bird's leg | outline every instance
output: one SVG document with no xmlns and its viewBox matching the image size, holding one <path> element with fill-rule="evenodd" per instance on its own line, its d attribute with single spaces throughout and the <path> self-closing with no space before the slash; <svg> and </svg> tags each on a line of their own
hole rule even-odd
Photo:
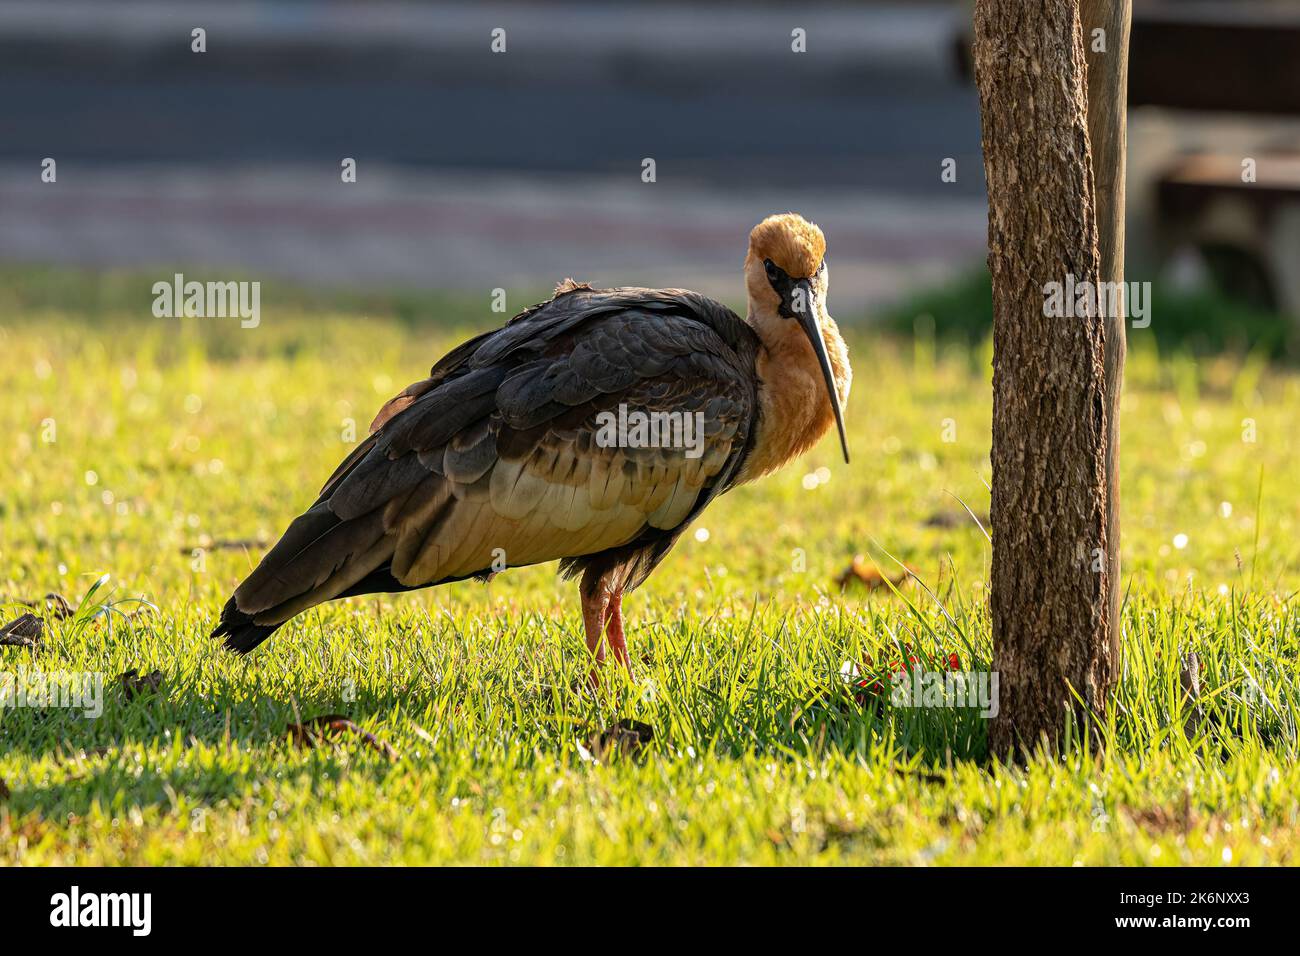
<svg viewBox="0 0 1300 956">
<path fill-rule="evenodd" d="M 595 574 L 589 569 L 582 579 L 580 588 L 586 641 L 589 652 L 595 656 L 597 666 L 602 664 L 605 657 L 605 641 L 613 656 L 631 675 L 630 661 L 626 647 L 621 608 L 623 589 L 622 582 L 616 573 Z M 593 667 L 589 680 L 593 687 L 599 685 L 597 668 Z"/>
<path fill-rule="evenodd" d="M 610 598 L 609 592 L 603 590 L 591 595 L 584 593 L 582 597 L 582 612 L 587 650 L 596 657 L 597 663 L 604 662 L 605 650 L 602 639 Z"/>
<path fill-rule="evenodd" d="M 619 661 L 631 676 L 631 669 L 630 660 L 626 648 L 621 609 L 622 588 L 618 587 L 612 590 L 606 612 L 606 634 L 610 649 L 615 659 Z"/>
<path fill-rule="evenodd" d="M 605 652 L 603 635 L 611 593 L 600 581 L 588 581 L 589 575 L 585 575 L 580 588 L 582 607 L 582 613 L 587 649 L 595 658 L 595 664 L 589 674 L 589 683 L 593 688 L 599 685 L 597 666 L 604 662 Z"/>
</svg>

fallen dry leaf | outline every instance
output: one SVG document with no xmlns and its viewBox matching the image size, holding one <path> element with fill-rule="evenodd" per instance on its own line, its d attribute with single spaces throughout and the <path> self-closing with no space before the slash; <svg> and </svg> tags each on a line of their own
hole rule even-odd
<svg viewBox="0 0 1300 956">
<path fill-rule="evenodd" d="M 346 735 L 358 737 L 369 747 L 381 753 L 390 761 L 397 761 L 399 753 L 389 744 L 361 728 L 345 715 L 323 715 L 307 720 L 300 724 L 289 724 L 286 729 L 298 746 L 312 748 L 320 742 L 335 741 Z"/>
<path fill-rule="evenodd" d="M 963 510 L 939 510 L 927 517 L 923 523 L 925 527 L 945 529 L 953 529 L 969 525 L 973 525 L 978 521 L 979 525 L 985 528 L 989 527 L 989 518 L 986 514 L 972 519 L 972 515 Z"/>
<path fill-rule="evenodd" d="M 928 784 L 943 784 L 947 782 L 946 778 L 938 774 L 921 770 L 909 772 L 898 767 L 893 767 L 893 772 L 902 777 L 908 779 L 919 780 Z"/>
<path fill-rule="evenodd" d="M 44 598 L 47 615 L 56 619 L 62 620 L 72 616 L 75 612 L 65 597 L 56 592 L 48 592 Z"/>
<path fill-rule="evenodd" d="M 147 693 L 159 692 L 165 676 L 158 670 L 145 675 L 140 675 L 134 667 L 116 678 L 122 687 L 127 700 L 132 700 Z"/>
<path fill-rule="evenodd" d="M 603 759 L 611 752 L 618 751 L 628 756 L 633 756 L 654 739 L 654 728 L 646 723 L 628 719 L 620 719 L 604 731 L 592 735 L 590 742 L 590 750 L 597 759 Z"/>
<path fill-rule="evenodd" d="M 44 630 L 44 625 L 40 618 L 28 611 L 0 629 L 0 645 L 22 647 L 34 650 L 39 647 Z"/>
<path fill-rule="evenodd" d="M 1120 812 L 1135 823 L 1147 830 L 1163 832 L 1179 832 L 1186 834 L 1197 822 L 1197 816 L 1192 810 L 1189 791 L 1184 790 L 1181 802 L 1177 810 L 1159 805 L 1148 808 L 1121 808 Z"/>
<path fill-rule="evenodd" d="M 235 550 L 254 550 L 265 547 L 267 542 L 262 539 L 214 539 L 203 537 L 195 545 L 179 548 L 180 553 L 184 555 L 190 555 L 197 550 L 212 551 Z"/>
<path fill-rule="evenodd" d="M 862 554 L 856 555 L 849 567 L 835 579 L 842 591 L 847 590 L 854 583 L 865 586 L 869 591 L 885 587 L 887 582 L 899 588 L 905 585 L 915 570 L 905 565 L 906 570 L 902 570 L 895 576 L 885 577 L 875 565 L 868 562 Z"/>
<path fill-rule="evenodd" d="M 18 604 L 38 612 L 46 619 L 62 620 L 72 616 L 75 612 L 66 598 L 56 592 L 47 592 L 43 599 L 39 600 L 15 599 L 9 600 L 8 603 Z"/>
</svg>

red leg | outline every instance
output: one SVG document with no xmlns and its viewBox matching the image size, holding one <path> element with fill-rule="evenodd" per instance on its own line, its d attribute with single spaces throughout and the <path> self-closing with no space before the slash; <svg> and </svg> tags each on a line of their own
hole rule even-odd
<svg viewBox="0 0 1300 956">
<path fill-rule="evenodd" d="M 584 593 L 582 597 L 582 612 L 587 650 L 595 656 L 597 662 L 604 662 L 605 652 L 602 634 L 607 616 L 607 611 L 610 601 L 610 593 L 602 588 L 591 594 Z"/>
<path fill-rule="evenodd" d="M 610 649 L 615 659 L 622 664 L 630 676 L 632 672 L 628 653 L 626 648 L 621 609 L 622 589 L 618 588 L 611 593 L 606 616 L 607 630 L 606 634 Z"/>
<path fill-rule="evenodd" d="M 631 675 L 630 660 L 626 648 L 621 609 L 622 586 L 613 586 L 611 579 L 613 574 L 597 577 L 589 570 L 584 576 L 580 588 L 585 636 L 588 650 L 595 658 L 595 664 L 588 679 L 593 687 L 598 685 L 598 666 L 604 662 L 606 641 L 613 655 Z"/>
</svg>

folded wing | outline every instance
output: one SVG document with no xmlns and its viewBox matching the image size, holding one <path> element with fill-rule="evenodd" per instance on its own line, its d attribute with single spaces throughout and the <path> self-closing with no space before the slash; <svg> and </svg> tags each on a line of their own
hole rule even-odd
<svg viewBox="0 0 1300 956">
<path fill-rule="evenodd" d="M 645 545 L 662 552 L 709 499 L 727 488 L 747 450 L 756 409 L 753 357 L 758 344 L 747 326 L 726 308 L 699 295 L 671 290 L 592 290 L 580 286 L 522 314 L 503 328 L 465 343 L 382 409 L 370 435 L 334 473 L 311 509 L 297 519 L 226 606 L 233 620 L 246 620 L 266 632 L 310 606 L 349 594 L 409 589 L 554 559 L 571 559 Z"/>
</svg>

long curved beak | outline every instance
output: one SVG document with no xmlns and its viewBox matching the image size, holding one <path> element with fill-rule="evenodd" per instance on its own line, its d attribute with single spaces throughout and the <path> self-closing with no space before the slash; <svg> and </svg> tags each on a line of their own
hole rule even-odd
<svg viewBox="0 0 1300 956">
<path fill-rule="evenodd" d="M 846 465 L 850 461 L 842 410 L 832 368 L 817 318 L 820 312 L 811 283 L 802 279 L 798 284 L 804 287 L 804 310 L 795 310 L 795 316 L 802 329 L 807 336 L 820 365 L 833 409 Z"/>
</svg>

